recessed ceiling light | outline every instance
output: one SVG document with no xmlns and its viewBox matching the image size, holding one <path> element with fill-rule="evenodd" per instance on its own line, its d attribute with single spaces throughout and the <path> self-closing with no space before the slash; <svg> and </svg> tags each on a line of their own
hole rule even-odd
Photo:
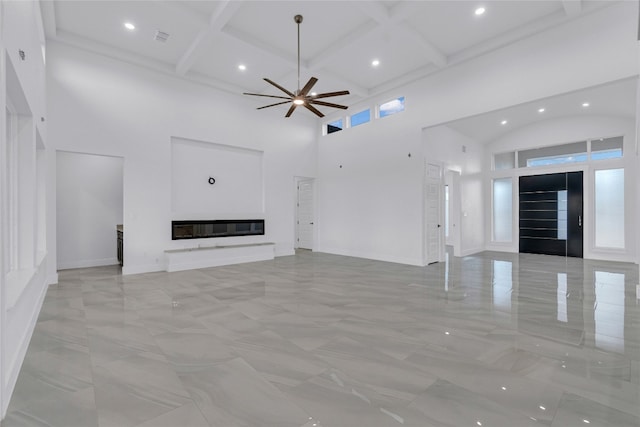
<svg viewBox="0 0 640 427">
<path fill-rule="evenodd" d="M 475 15 L 479 16 L 484 14 L 486 10 L 484 7 L 479 7 L 474 11 Z"/>
<path fill-rule="evenodd" d="M 589 420 L 585 419 L 583 419 L 583 422 L 587 424 L 591 423 L 590 422 Z"/>
<path fill-rule="evenodd" d="M 545 112 L 545 108 L 540 108 L 539 107 L 538 112 L 541 113 Z"/>
<path fill-rule="evenodd" d="M 376 67 L 380 65 L 380 61 L 378 59 L 374 59 L 371 64 L 374 67 Z"/>
<path fill-rule="evenodd" d="M 503 120 L 499 123 L 502 125 L 506 125 L 508 122 L 507 120 Z"/>
<path fill-rule="evenodd" d="M 311 95 L 312 96 L 316 96 L 317 94 L 317 92 L 311 92 L 310 96 Z"/>
<path fill-rule="evenodd" d="M 135 25 L 129 22 L 125 22 L 124 25 L 126 29 L 130 30 L 131 31 L 136 29 Z"/>
<path fill-rule="evenodd" d="M 590 106 L 590 103 L 588 102 L 584 102 L 583 104 L 582 102 L 582 107 L 586 108 Z"/>
<path fill-rule="evenodd" d="M 238 64 L 238 68 L 240 71 L 244 71 L 246 70 L 246 66 L 244 64 L 240 64 L 239 66 Z"/>
</svg>

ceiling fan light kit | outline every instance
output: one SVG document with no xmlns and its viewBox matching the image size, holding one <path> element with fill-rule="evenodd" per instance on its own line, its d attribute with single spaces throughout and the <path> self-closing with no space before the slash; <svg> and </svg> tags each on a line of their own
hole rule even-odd
<svg viewBox="0 0 640 427">
<path fill-rule="evenodd" d="M 285 100 L 276 103 L 256 108 L 258 110 L 284 104 L 292 104 L 284 117 L 290 117 L 294 110 L 299 106 L 303 106 L 315 114 L 319 117 L 324 117 L 324 114 L 312 105 L 323 106 L 342 109 L 347 109 L 347 106 L 317 100 L 319 99 L 350 94 L 347 90 L 309 95 L 312 88 L 318 80 L 316 77 L 311 77 L 302 89 L 300 89 L 300 25 L 303 20 L 303 15 L 296 15 L 293 20 L 297 25 L 298 35 L 297 68 L 298 85 L 296 90 L 293 93 L 267 78 L 263 79 L 287 95 L 287 96 L 281 96 L 250 93 L 243 93 L 247 95 L 265 97 Z"/>
</svg>

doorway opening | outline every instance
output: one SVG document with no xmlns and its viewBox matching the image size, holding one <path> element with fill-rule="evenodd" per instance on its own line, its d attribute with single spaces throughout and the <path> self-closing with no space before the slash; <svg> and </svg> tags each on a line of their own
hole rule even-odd
<svg viewBox="0 0 640 427">
<path fill-rule="evenodd" d="M 57 270 L 114 265 L 118 265 L 124 252 L 123 235 L 123 182 L 124 158 L 62 151 L 56 151 L 56 222 Z"/>
</svg>

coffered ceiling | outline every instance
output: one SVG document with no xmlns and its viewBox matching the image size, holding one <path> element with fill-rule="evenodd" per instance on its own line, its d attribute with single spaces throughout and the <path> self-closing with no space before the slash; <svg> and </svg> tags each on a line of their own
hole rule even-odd
<svg viewBox="0 0 640 427">
<path fill-rule="evenodd" d="M 301 79 L 304 83 L 311 75 L 320 78 L 314 90 L 321 92 L 349 89 L 353 95 L 339 100 L 349 103 L 422 77 L 465 60 L 488 52 L 608 5 L 610 1 L 565 0 L 537 1 L 239 1 L 42 1 L 41 5 L 48 38 L 216 87 L 234 93 L 250 92 L 271 93 L 275 90 L 261 79 L 267 77 L 291 89 L 297 85 L 296 58 L 296 26 L 292 17 L 297 14 L 305 16 L 301 28 Z M 169 34 L 166 42 L 155 41 L 157 30 Z M 126 21 L 134 25 L 134 31 L 124 28 Z M 480 6 L 485 8 L 484 15 L 475 13 Z M 380 66 L 371 66 L 374 59 L 379 60 Z M 241 64 L 247 67 L 243 72 L 237 68 Z"/>
</svg>

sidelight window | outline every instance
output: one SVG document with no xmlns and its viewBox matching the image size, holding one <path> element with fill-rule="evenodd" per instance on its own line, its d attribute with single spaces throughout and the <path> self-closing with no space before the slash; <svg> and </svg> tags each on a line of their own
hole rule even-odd
<svg viewBox="0 0 640 427">
<path fill-rule="evenodd" d="M 493 180 L 493 242 L 512 242 L 512 220 L 513 216 L 512 207 L 512 178 L 503 178 Z"/>
<path fill-rule="evenodd" d="M 595 171 L 595 247 L 624 249 L 625 245 L 624 231 L 625 231 L 624 220 L 625 199 L 624 196 L 624 169 L 611 169 L 607 170 L 599 170 Z"/>
</svg>

